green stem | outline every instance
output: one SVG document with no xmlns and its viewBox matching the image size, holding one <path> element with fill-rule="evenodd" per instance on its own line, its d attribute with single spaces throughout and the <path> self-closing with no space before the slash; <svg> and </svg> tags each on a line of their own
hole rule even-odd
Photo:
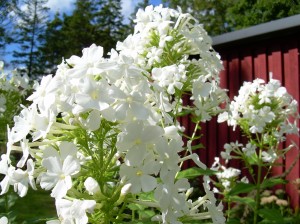
<svg viewBox="0 0 300 224">
<path fill-rule="evenodd" d="M 228 208 L 227 209 L 227 218 L 229 221 L 231 213 L 230 199 L 228 199 L 227 204 Z"/>
<path fill-rule="evenodd" d="M 199 123 L 201 122 L 197 122 L 194 129 L 193 133 L 190 139 L 192 142 L 194 140 L 196 133 L 199 127 Z M 180 167 L 180 171 L 181 170 L 183 163 L 185 160 L 182 160 L 179 166 Z M 188 150 L 186 150 L 184 154 L 183 158 L 187 156 Z M 179 172 L 177 172 L 175 178 L 176 178 Z"/>
<path fill-rule="evenodd" d="M 254 213 L 254 222 L 252 223 L 256 224 L 257 223 L 259 207 L 260 207 L 260 193 L 261 183 L 262 167 L 262 149 L 259 150 L 258 166 L 258 170 L 256 186 L 256 196 L 255 201 L 256 203 Z"/>
</svg>

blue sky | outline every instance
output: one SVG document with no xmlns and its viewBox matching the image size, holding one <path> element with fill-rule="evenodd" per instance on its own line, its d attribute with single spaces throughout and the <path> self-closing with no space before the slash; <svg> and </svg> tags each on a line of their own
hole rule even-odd
<svg viewBox="0 0 300 224">
<path fill-rule="evenodd" d="M 47 6 L 50 8 L 50 12 L 54 13 L 58 11 L 62 12 L 66 12 L 66 13 L 70 12 L 74 8 L 74 4 L 75 0 L 48 0 Z M 141 0 L 122 0 L 123 11 L 122 9 L 122 11 L 124 16 L 129 15 L 130 15 L 135 7 Z M 150 4 L 155 5 L 159 5 L 161 2 L 161 0 L 150 0 Z"/>
</svg>

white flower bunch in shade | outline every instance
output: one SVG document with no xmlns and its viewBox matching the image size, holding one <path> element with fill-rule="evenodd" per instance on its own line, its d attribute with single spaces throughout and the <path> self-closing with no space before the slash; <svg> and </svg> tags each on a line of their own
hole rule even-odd
<svg viewBox="0 0 300 224">
<path fill-rule="evenodd" d="M 215 157 L 214 160 L 215 160 L 211 167 L 211 170 L 216 171 L 217 182 L 216 181 L 214 185 L 218 187 L 218 188 L 222 188 L 222 192 L 229 192 L 231 189 L 239 179 L 240 173 L 241 175 L 241 170 L 231 167 L 226 167 L 220 163 L 220 159 L 219 157 Z M 215 192 L 219 192 L 219 189 L 215 188 Z M 244 181 L 245 179 L 246 178 L 241 179 Z"/>
<path fill-rule="evenodd" d="M 29 82 L 29 78 L 25 75 L 21 76 L 16 69 L 10 73 L 12 74 L 7 74 L 4 70 L 4 62 L 0 60 L 0 87 L 1 85 L 0 94 L 0 116 L 1 124 L 5 126 L 1 128 L 6 129 L 6 124 L 11 122 L 14 115 L 20 111 L 20 105 L 24 99 L 28 94 L 31 89 Z"/>
<path fill-rule="evenodd" d="M 178 121 L 178 117 L 184 114 L 192 113 L 197 126 L 189 141 L 193 141 L 200 122 L 207 120 L 221 111 L 219 104 L 226 100 L 225 91 L 220 88 L 218 74 L 222 66 L 218 56 L 211 47 L 211 41 L 200 24 L 192 16 L 168 8 L 148 6 L 145 11 L 139 10 L 137 14 L 135 33 L 122 42 L 118 43 L 116 50 L 112 49 L 108 58 L 103 58 L 103 47 L 94 45 L 82 50 L 83 56 L 73 56 L 60 64 L 54 76 L 50 75 L 44 77 L 28 99 L 32 104 L 24 108 L 14 119 L 14 125 L 8 132 L 7 154 L 3 155 L 0 164 L 0 173 L 6 175 L 1 184 L 1 194 L 7 193 L 9 186 L 13 186 L 20 196 L 25 196 L 29 186 L 33 188 L 40 187 L 51 192 L 51 196 L 55 199 L 58 219 L 47 223 L 99 223 L 130 222 L 136 213 L 135 209 L 128 213 L 134 205 L 143 206 L 152 211 L 145 221 L 157 221 L 161 223 L 181 223 L 196 220 L 210 219 L 215 223 L 225 223 L 221 205 L 216 206 L 216 200 L 207 183 L 203 183 L 206 195 L 195 201 L 190 200 L 191 186 L 186 178 L 177 178 L 183 162 L 190 159 L 202 169 L 207 169 L 197 155 L 184 146 L 182 138 L 184 129 Z M 22 152 L 22 157 L 16 165 L 10 161 L 9 156 L 12 151 Z M 190 95 L 195 104 L 188 107 L 182 105 L 182 97 L 186 94 Z M 200 55 L 198 60 L 188 58 L 194 54 Z"/>
<path fill-rule="evenodd" d="M 5 216 L 4 216 L 0 218 L 0 224 L 8 224 L 8 218 Z"/>
<path fill-rule="evenodd" d="M 228 125 L 233 126 L 234 130 L 238 125 L 249 140 L 246 146 L 244 146 L 238 143 L 225 144 L 225 152 L 221 153 L 222 157 L 227 160 L 233 158 L 231 155 L 241 156 L 243 154 L 250 158 L 257 157 L 256 149 L 262 149 L 261 156 L 262 160 L 267 163 L 272 163 L 279 157 L 284 155 L 293 145 L 288 146 L 285 150 L 278 150 L 278 147 L 281 142 L 285 141 L 286 135 L 293 134 L 299 135 L 297 124 L 299 118 L 297 101 L 287 92 L 286 88 L 282 86 L 278 80 L 272 79 L 267 83 L 261 79 L 257 79 L 252 82 L 245 82 L 239 91 L 239 95 L 235 97 L 231 103 L 230 103 L 228 111 L 221 113 L 218 117 L 218 121 L 221 122 L 227 121 Z"/>
<path fill-rule="evenodd" d="M 272 79 L 266 84 L 263 79 L 257 79 L 252 82 L 245 82 L 239 91 L 239 95 L 235 97 L 233 101 L 230 103 L 228 112 L 225 112 L 219 115 L 219 122 L 227 121 L 229 125 L 235 128 L 238 124 L 242 128 L 244 132 L 254 134 L 267 132 L 265 131 L 271 128 L 275 128 L 277 131 L 273 133 L 279 141 L 284 140 L 284 134 L 297 133 L 297 123 L 292 123 L 288 120 L 292 117 L 298 118 L 297 110 L 298 104 L 287 91 L 285 87 L 282 86 L 278 80 Z"/>
<path fill-rule="evenodd" d="M 272 187 L 280 183 L 285 183 L 284 176 L 280 177 L 268 177 L 277 159 L 282 158 L 292 148 L 296 146 L 293 144 L 289 145 L 281 144 L 286 140 L 286 136 L 290 134 L 299 135 L 297 125 L 299 117 L 298 110 L 298 104 L 282 85 L 278 80 L 271 79 L 267 84 L 262 79 L 257 79 L 252 82 L 245 82 L 239 91 L 239 95 L 235 97 L 228 107 L 228 111 L 221 113 L 218 118 L 219 122 L 227 121 L 228 125 L 234 129 L 238 126 L 248 143 L 242 144 L 237 141 L 224 145 L 225 151 L 220 154 L 227 164 L 229 160 L 238 160 L 243 163 L 248 176 L 254 181 L 251 183 L 245 178 L 240 180 L 244 183 L 240 183 L 236 180 L 234 184 L 222 181 L 223 177 L 233 175 L 232 170 L 229 172 L 224 172 L 216 176 L 221 182 L 224 192 L 225 198 L 231 207 L 230 202 L 239 202 L 234 198 L 241 193 L 247 193 L 247 197 L 255 202 L 252 209 L 254 223 L 257 223 L 261 202 L 265 203 L 265 198 L 261 197 L 260 192 L 271 185 Z M 251 194 L 255 189 L 255 197 Z M 228 220 L 232 216 L 229 211 Z M 217 189 L 221 189 L 219 184 L 219 187 L 216 182 Z M 280 145 L 288 147 L 282 149 Z M 241 202 L 248 206 L 248 202 Z M 220 167 L 224 170 L 231 169 Z M 265 183 L 270 180 L 270 185 Z"/>
</svg>

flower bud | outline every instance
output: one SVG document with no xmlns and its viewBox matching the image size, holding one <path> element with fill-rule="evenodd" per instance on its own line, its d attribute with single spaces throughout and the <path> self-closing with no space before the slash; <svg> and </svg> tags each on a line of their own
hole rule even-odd
<svg viewBox="0 0 300 224">
<path fill-rule="evenodd" d="M 85 180 L 84 185 L 86 189 L 90 195 L 94 195 L 96 193 L 100 191 L 100 189 L 99 185 L 96 180 L 91 177 L 89 177 Z"/>
</svg>

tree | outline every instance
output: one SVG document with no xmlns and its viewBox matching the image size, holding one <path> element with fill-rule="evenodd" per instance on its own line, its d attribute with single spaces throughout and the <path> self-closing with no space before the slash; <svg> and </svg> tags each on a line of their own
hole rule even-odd
<svg viewBox="0 0 300 224">
<path fill-rule="evenodd" d="M 39 54 L 38 49 L 39 43 L 44 37 L 45 25 L 48 20 L 48 8 L 44 6 L 47 2 L 47 0 L 25 0 L 23 6 L 16 8 L 16 14 L 17 18 L 15 26 L 15 43 L 19 44 L 19 49 L 13 52 L 13 55 L 16 59 L 12 62 L 20 65 L 24 65 L 26 69 L 26 73 L 30 76 L 37 76 L 41 68 L 38 62 L 38 58 Z"/>
<path fill-rule="evenodd" d="M 46 74 L 54 73 L 55 69 L 56 71 L 56 66 L 61 63 L 62 59 L 62 57 L 66 52 L 65 53 L 66 48 L 64 44 L 65 40 L 64 36 L 62 34 L 61 30 L 63 25 L 63 21 L 60 17 L 60 13 L 56 13 L 53 20 L 48 23 L 47 26 L 45 33 L 45 37 L 41 43 L 41 44 L 38 49 L 40 53 L 39 61 L 43 64 L 44 69 Z"/>
<path fill-rule="evenodd" d="M 129 29 L 123 23 L 123 17 L 121 13 L 121 0 L 77 0 L 75 3 L 75 9 L 71 15 L 63 15 L 62 19 L 58 13 L 54 19 L 47 24 L 46 36 L 40 48 L 42 62 L 47 68 L 47 73 L 53 73 L 57 64 L 60 64 L 62 58 L 68 58 L 73 55 L 81 55 L 82 49 L 88 47 L 94 43 L 103 47 L 105 53 L 115 46 L 117 41 L 123 40 Z"/>
<path fill-rule="evenodd" d="M 96 0 L 95 3 L 95 7 L 97 10 L 94 14 L 94 23 L 99 38 L 97 42 L 104 48 L 105 54 L 116 45 L 117 41 L 123 40 L 128 34 L 128 27 L 123 23 L 124 19 L 121 10 L 122 9 L 121 4 L 121 0 Z"/>
<path fill-rule="evenodd" d="M 75 8 L 71 16 L 63 15 L 63 22 L 60 35 L 62 36 L 63 47 L 65 47 L 63 56 L 66 58 L 70 57 L 72 55 L 80 55 L 83 48 L 88 47 L 95 41 L 96 37 L 95 27 L 92 25 L 91 21 L 93 18 L 92 10 L 93 12 L 93 5 L 91 0 L 77 0 L 75 4 Z"/>
<path fill-rule="evenodd" d="M 184 12 L 188 12 L 190 13 L 203 24 L 207 32 L 211 35 L 216 35 L 227 32 L 232 30 L 230 26 L 228 26 L 226 15 L 227 10 L 234 4 L 236 0 L 203 0 L 199 1 L 195 0 L 188 1 L 182 0 L 163 0 L 169 7 L 176 8 L 178 5 L 182 10 Z"/>
<path fill-rule="evenodd" d="M 91 0 L 77 0 L 75 3 L 75 8 L 71 15 L 62 14 L 62 16 L 58 13 L 53 17 L 55 18 L 47 23 L 47 27 L 45 32 L 45 36 L 44 40 L 39 48 L 40 54 L 40 59 L 43 63 L 47 74 L 55 72 L 57 65 L 61 63 L 63 58 L 68 58 L 73 55 L 80 55 L 83 48 L 88 47 L 97 40 L 95 28 L 91 22 L 93 18 L 92 12 L 95 10 Z"/>
<path fill-rule="evenodd" d="M 294 15 L 300 13 L 300 0 L 271 0 L 273 1 L 266 0 L 259 0 L 254 1 L 246 0 L 239 0 L 233 5 L 229 8 L 227 14 L 228 22 L 230 26 L 236 28 L 234 29 L 239 29 L 274 20 Z"/>
<path fill-rule="evenodd" d="M 0 0 L 0 49 L 4 49 L 6 44 L 12 41 L 12 40 L 9 34 L 8 33 L 8 28 L 10 23 L 11 25 L 10 13 L 16 6 L 18 1 L 16 0 Z"/>
<path fill-rule="evenodd" d="M 165 4 L 171 7 L 175 7 L 180 6 L 184 12 L 189 12 L 204 25 L 204 27 L 210 35 L 218 35 L 227 32 L 244 28 L 266 22 L 282 18 L 300 13 L 300 0 L 272 0 L 274 1 L 266 0 L 200 0 L 202 1 L 194 0 L 189 1 L 181 0 L 162 0 Z"/>
</svg>

